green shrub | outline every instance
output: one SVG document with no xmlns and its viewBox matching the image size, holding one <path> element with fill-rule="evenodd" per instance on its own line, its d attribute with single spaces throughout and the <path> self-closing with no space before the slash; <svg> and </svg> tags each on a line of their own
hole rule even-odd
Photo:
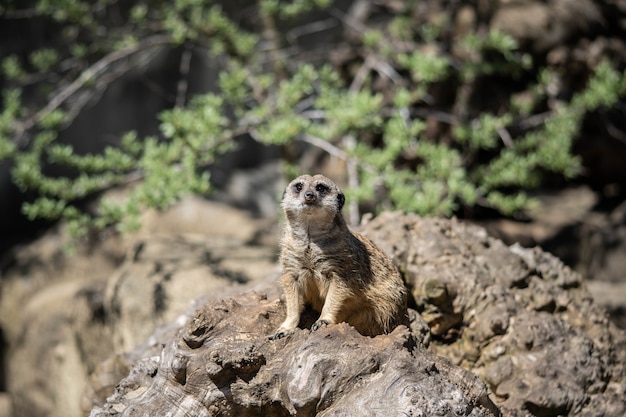
<svg viewBox="0 0 626 417">
<path fill-rule="evenodd" d="M 244 30 L 211 1 L 179 0 L 172 2 L 136 2 L 121 19 L 108 20 L 106 10 L 116 6 L 116 2 L 69 2 L 61 0 L 39 0 L 36 14 L 61 28 L 56 46 L 29 51 L 23 59 L 14 54 L 3 58 L 0 67 L 6 86 L 0 118 L 0 159 L 13 160 L 12 180 L 24 191 L 33 191 L 40 197 L 22 207 L 28 218 L 64 219 L 75 237 L 84 236 L 89 228 L 117 227 L 126 231 L 137 227 L 139 214 L 149 208 L 164 209 L 186 194 L 211 192 L 205 168 L 220 155 L 233 149 L 235 137 L 246 134 L 263 144 L 285 146 L 304 141 L 346 161 L 354 187 L 347 190 L 350 198 L 376 206 L 416 212 L 425 215 L 451 216 L 463 207 L 487 206 L 509 215 L 525 210 L 532 201 L 526 192 L 540 186 L 547 172 L 573 179 L 580 171 L 580 160 L 571 152 L 585 114 L 600 107 L 610 107 L 626 92 L 626 76 L 604 62 L 599 64 L 583 89 L 555 107 L 546 105 L 556 73 L 549 68 L 535 68 L 531 56 L 519 50 L 515 39 L 501 33 L 469 34 L 458 43 L 461 53 L 454 55 L 443 47 L 447 21 L 417 27 L 411 23 L 412 5 L 382 25 L 366 29 L 355 48 L 364 57 L 356 74 L 349 75 L 335 67 L 288 60 L 279 47 L 286 42 L 276 27 L 316 8 L 329 7 L 330 0 L 284 2 L 276 0 L 260 0 L 258 4 L 264 27 L 261 35 Z M 57 133 L 71 122 L 77 111 L 71 98 L 134 64 L 130 58 L 149 48 L 184 46 L 198 48 L 221 58 L 228 68 L 219 75 L 219 91 L 194 97 L 186 104 L 160 113 L 161 135 L 142 139 L 132 132 L 127 133 L 116 147 L 108 147 L 100 154 L 78 155 L 70 146 L 57 143 Z M 491 106 L 475 107 L 471 96 L 491 77 L 508 77 L 516 82 L 518 92 Z M 78 209 L 76 202 L 105 189 L 131 182 L 135 183 L 124 202 L 100 201 L 95 214 Z M 48 103 L 38 108 L 21 101 L 21 89 L 35 82 Z M 435 111 L 431 106 L 433 88 L 445 85 L 456 90 L 453 101 L 442 101 Z M 255 48 L 263 38 L 273 44 L 273 66 L 268 68 Z M 75 176 L 51 177 L 42 172 L 44 163 L 69 167 Z M 436 136 L 427 133 L 427 118 L 438 120 L 445 129 Z M 4 19 L 16 12 L 5 7 Z M 541 123 L 527 123 L 540 117 Z"/>
</svg>

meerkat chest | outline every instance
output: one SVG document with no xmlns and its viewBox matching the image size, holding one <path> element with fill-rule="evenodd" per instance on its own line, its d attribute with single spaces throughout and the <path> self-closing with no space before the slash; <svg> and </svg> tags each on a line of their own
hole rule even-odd
<svg viewBox="0 0 626 417">
<path fill-rule="evenodd" d="M 329 274 L 337 269 L 339 264 L 335 257 L 336 253 L 329 252 L 315 243 L 311 242 L 306 244 L 296 245 L 286 250 L 283 257 L 283 264 L 285 268 L 291 270 L 297 274 L 320 280 L 326 278 Z"/>
<path fill-rule="evenodd" d="M 310 272 L 314 276 L 319 279 L 321 279 L 327 275 L 332 268 L 329 262 L 329 256 L 321 250 L 318 246 L 312 244 L 307 246 L 301 255 L 300 260 L 301 269 L 302 268 Z"/>
</svg>

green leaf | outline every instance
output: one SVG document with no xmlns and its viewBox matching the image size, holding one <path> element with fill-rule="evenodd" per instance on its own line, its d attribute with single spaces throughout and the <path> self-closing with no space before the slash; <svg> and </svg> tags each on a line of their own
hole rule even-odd
<svg viewBox="0 0 626 417">
<path fill-rule="evenodd" d="M 10 80 L 18 80 L 26 75 L 26 74 L 21 65 L 19 59 L 16 55 L 12 55 L 5 57 L 2 61 L 2 73 Z"/>
<path fill-rule="evenodd" d="M 428 51 L 417 51 L 410 54 L 402 54 L 398 56 L 398 64 L 407 69 L 411 72 L 412 80 L 417 83 L 431 83 L 443 79 L 447 74 L 449 63 L 448 58 L 440 55 L 433 50 Z"/>
<path fill-rule="evenodd" d="M 56 109 L 51 111 L 44 115 L 44 117 L 39 120 L 39 124 L 42 128 L 47 129 L 55 130 L 61 128 L 64 123 L 65 123 L 67 119 L 67 113 L 60 109 Z"/>
<path fill-rule="evenodd" d="M 626 72 L 620 74 L 606 61 L 602 61 L 596 68 L 593 76 L 589 81 L 586 89 L 572 100 L 573 105 L 582 107 L 588 110 L 594 110 L 600 107 L 608 107 L 614 104 L 626 91 Z"/>
<path fill-rule="evenodd" d="M 41 72 L 48 70 L 60 60 L 60 56 L 56 50 L 48 48 L 43 48 L 32 52 L 30 55 L 30 61 L 37 70 Z"/>
</svg>

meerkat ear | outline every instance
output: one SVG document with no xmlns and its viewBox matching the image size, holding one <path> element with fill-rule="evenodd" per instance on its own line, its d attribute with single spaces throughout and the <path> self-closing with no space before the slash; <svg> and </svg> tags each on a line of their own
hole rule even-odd
<svg viewBox="0 0 626 417">
<path fill-rule="evenodd" d="M 341 210 L 344 205 L 345 201 L 345 197 L 343 193 L 339 193 L 337 197 L 338 210 Z"/>
</svg>

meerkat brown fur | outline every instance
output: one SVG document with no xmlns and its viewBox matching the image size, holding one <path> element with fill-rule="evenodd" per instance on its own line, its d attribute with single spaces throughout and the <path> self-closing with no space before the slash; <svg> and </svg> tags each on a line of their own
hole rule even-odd
<svg viewBox="0 0 626 417">
<path fill-rule="evenodd" d="M 283 270 L 282 279 L 287 309 L 287 317 L 272 338 L 278 339 L 292 333 L 299 323 L 301 314 L 307 304 L 321 315 L 310 329 L 314 331 L 327 324 L 347 322 L 363 335 L 372 336 L 389 332 L 400 324 L 408 324 L 406 300 L 407 294 L 402 278 L 390 259 L 368 238 L 350 231 L 341 213 L 345 200 L 344 195 L 331 180 L 321 175 L 302 175 L 291 182 L 286 188 L 282 202 L 286 222 L 282 239 L 280 260 Z"/>
</svg>

